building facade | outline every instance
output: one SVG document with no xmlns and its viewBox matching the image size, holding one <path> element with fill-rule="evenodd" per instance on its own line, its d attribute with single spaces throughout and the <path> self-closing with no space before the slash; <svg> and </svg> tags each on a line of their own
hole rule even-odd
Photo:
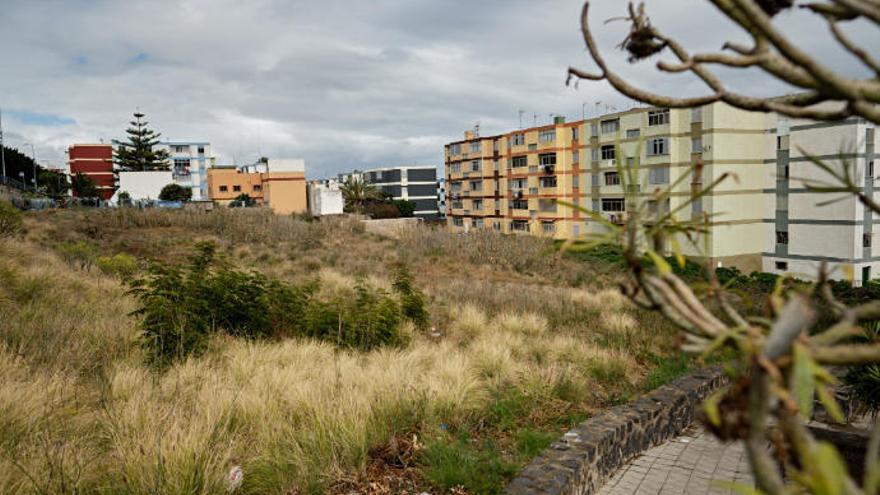
<svg viewBox="0 0 880 495">
<path fill-rule="evenodd" d="M 116 189 L 116 177 L 114 173 L 113 156 L 113 147 L 109 144 L 73 144 L 67 149 L 68 161 L 68 169 L 72 177 L 78 174 L 82 174 L 94 181 L 99 191 L 101 199 L 108 200 L 112 198 Z"/>
<path fill-rule="evenodd" d="M 205 190 L 209 199 L 221 204 L 227 204 L 242 194 L 247 194 L 259 204 L 265 204 L 277 214 L 306 213 L 308 209 L 305 175 L 305 165 L 303 159 L 273 159 L 257 162 L 256 164 L 237 167 L 214 167 L 207 170 Z"/>
<path fill-rule="evenodd" d="M 373 185 L 396 200 L 407 200 L 415 203 L 414 216 L 424 218 L 436 218 L 440 216 L 437 180 L 437 169 L 433 166 L 401 166 L 393 167 L 376 168 L 363 171 L 355 171 L 349 174 L 341 174 L 339 178 L 341 183 L 349 179 L 362 180 Z"/>
<path fill-rule="evenodd" d="M 206 201 L 210 199 L 207 182 L 208 170 L 215 165 L 215 158 L 211 156 L 211 148 L 209 142 L 186 142 L 171 141 L 159 143 L 155 150 L 166 150 L 169 154 L 169 158 L 174 183 L 190 189 L 192 193 L 192 201 Z"/>
<path fill-rule="evenodd" d="M 695 243 L 681 242 L 686 255 L 710 260 L 714 266 L 734 266 L 748 273 L 758 269 L 812 279 L 820 262 L 827 261 L 838 279 L 854 273 L 857 284 L 878 274 L 870 248 L 874 220 L 854 197 L 824 208 L 815 205 L 829 198 L 808 192 L 800 179 L 819 179 L 822 175 L 796 147 L 827 160 L 851 160 L 856 176 L 869 188 L 876 138 L 871 125 L 855 120 L 834 123 L 790 122 L 775 115 L 740 111 L 720 102 L 695 109 L 664 109 L 642 108 L 569 123 L 558 117 L 554 123 L 483 138 L 467 131 L 464 139 L 445 146 L 445 173 L 447 181 L 447 224 L 453 232 L 485 227 L 503 233 L 526 233 L 564 239 L 600 232 L 605 228 L 580 209 L 604 216 L 609 222 L 624 223 L 627 213 L 636 209 L 651 214 L 673 211 L 678 218 L 703 218 L 706 213 L 712 219 L 709 235 Z M 627 195 L 617 165 L 638 164 L 638 181 Z M 693 192 L 709 185 L 726 174 L 730 177 L 708 194 L 687 205 Z M 658 203 L 655 191 L 673 186 L 670 194 Z M 840 156 L 841 146 L 854 146 L 853 150 Z"/>
</svg>

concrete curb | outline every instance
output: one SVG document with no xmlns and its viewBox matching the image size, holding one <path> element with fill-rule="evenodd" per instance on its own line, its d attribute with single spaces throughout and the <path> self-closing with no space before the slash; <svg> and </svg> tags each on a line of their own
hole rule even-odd
<svg viewBox="0 0 880 495">
<path fill-rule="evenodd" d="M 506 487 L 505 494 L 510 495 L 540 494 L 549 495 L 588 495 L 596 493 L 617 470 L 645 450 L 677 436 L 694 421 L 697 410 L 702 400 L 725 383 L 726 379 L 719 369 L 709 369 L 691 373 L 655 390 L 628 404 L 615 407 L 581 423 L 537 457 Z"/>
</svg>

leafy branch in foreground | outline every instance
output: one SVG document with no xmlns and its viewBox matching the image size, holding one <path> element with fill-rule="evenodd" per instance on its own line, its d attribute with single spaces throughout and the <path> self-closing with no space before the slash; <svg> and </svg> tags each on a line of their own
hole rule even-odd
<svg viewBox="0 0 880 495">
<path fill-rule="evenodd" d="M 648 193 L 646 202 L 641 198 L 637 163 L 620 172 L 628 213 L 623 223 L 613 223 L 600 214 L 572 204 L 566 204 L 602 224 L 604 232 L 591 236 L 591 243 L 621 245 L 631 280 L 621 286 L 624 294 L 638 306 L 660 312 L 685 332 L 683 350 L 707 357 L 714 355 L 732 356 L 730 386 L 704 403 L 706 426 L 723 439 L 744 441 L 759 490 L 772 495 L 798 492 L 875 494 L 880 483 L 880 468 L 877 453 L 880 442 L 880 425 L 875 430 L 871 450 L 865 461 L 865 478 L 858 483 L 850 478 L 841 455 L 828 444 L 816 440 L 804 424 L 811 418 L 814 400 L 821 402 L 835 421 L 845 420 L 831 389 L 838 381 L 827 367 L 880 363 L 880 342 L 853 339 L 862 334 L 862 324 L 880 319 L 880 299 L 849 308 L 834 297 L 825 266 L 814 284 L 799 284 L 788 288 L 779 282 L 769 298 L 769 318 L 746 317 L 736 308 L 736 300 L 718 280 L 711 265 L 704 270 L 708 280 L 707 289 L 699 294 L 675 274 L 664 254 L 671 251 L 679 264 L 684 264 L 682 242 L 699 249 L 700 238 L 707 238 L 713 223 L 706 214 L 679 221 L 675 215 L 729 179 L 723 175 L 704 188 L 699 188 L 674 208 L 645 207 L 666 199 L 687 176 L 700 173 L 700 164 L 668 186 Z M 821 325 L 818 313 L 829 309 L 835 316 L 830 324 Z"/>
</svg>

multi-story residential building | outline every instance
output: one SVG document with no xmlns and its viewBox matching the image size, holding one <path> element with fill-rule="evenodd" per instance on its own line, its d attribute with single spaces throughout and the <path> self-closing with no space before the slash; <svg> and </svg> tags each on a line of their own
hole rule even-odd
<svg viewBox="0 0 880 495">
<path fill-rule="evenodd" d="M 265 159 L 252 165 L 209 168 L 207 172 L 206 187 L 209 199 L 221 204 L 227 204 L 243 194 L 247 194 L 259 203 L 268 205 L 277 214 L 302 213 L 308 211 L 305 175 L 305 164 L 303 159 Z"/>
<path fill-rule="evenodd" d="M 68 168 L 72 177 L 78 174 L 82 174 L 94 181 L 100 193 L 100 199 L 107 200 L 113 197 L 116 187 L 116 178 L 114 174 L 113 155 L 113 147 L 109 144 L 73 144 L 68 149 Z"/>
<path fill-rule="evenodd" d="M 824 199 L 809 191 L 796 178 L 821 178 L 821 174 L 795 146 L 801 145 L 808 154 L 817 154 L 823 159 L 838 160 L 841 145 L 856 146 L 855 151 L 844 155 L 853 161 L 856 175 L 870 191 L 876 137 L 871 125 L 853 120 L 837 123 L 789 122 L 774 115 L 741 111 L 719 102 L 696 109 L 668 109 L 640 108 L 567 124 L 561 117 L 551 124 L 483 138 L 467 131 L 464 139 L 445 146 L 447 189 L 447 223 L 454 232 L 484 227 L 505 233 L 527 233 L 573 239 L 605 228 L 569 203 L 621 224 L 635 207 L 649 214 L 674 211 L 678 218 L 711 218 L 710 235 L 694 243 L 682 242 L 682 249 L 690 256 L 709 259 L 714 266 L 735 266 L 747 272 L 762 269 L 806 278 L 814 276 L 819 262 L 828 261 L 839 279 L 854 270 L 857 284 L 878 273 L 870 253 L 873 219 L 854 197 L 827 207 L 815 206 Z M 639 181 L 628 196 L 623 189 L 618 165 L 638 164 Z M 689 203 L 692 194 L 726 174 L 731 176 L 706 196 Z M 673 184 L 671 194 L 658 205 L 653 192 Z"/>
<path fill-rule="evenodd" d="M 180 185 L 192 189 L 192 201 L 209 201 L 207 180 L 208 170 L 215 165 L 215 158 L 211 156 L 210 143 L 204 142 L 174 142 L 161 142 L 155 147 L 160 150 L 164 149 L 168 152 L 174 182 Z"/>
<path fill-rule="evenodd" d="M 353 173 L 359 174 L 365 182 L 373 184 L 381 191 L 388 194 L 395 200 L 408 200 L 415 203 L 414 216 L 425 218 L 438 218 L 440 214 L 439 210 L 436 166 L 400 166 L 394 167 L 377 168 Z"/>
</svg>

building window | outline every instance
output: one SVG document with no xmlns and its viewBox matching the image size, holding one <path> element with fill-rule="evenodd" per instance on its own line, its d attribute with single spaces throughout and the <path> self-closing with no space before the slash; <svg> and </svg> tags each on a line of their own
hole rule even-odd
<svg viewBox="0 0 880 495">
<path fill-rule="evenodd" d="M 553 188 L 557 187 L 557 176 L 550 176 L 548 177 L 541 177 L 539 180 L 540 187 L 545 188 L 549 188 L 547 187 Z"/>
<path fill-rule="evenodd" d="M 778 135 L 777 138 L 777 150 L 790 150 L 790 135 Z"/>
<path fill-rule="evenodd" d="M 500 232 L 501 230 L 501 223 L 499 222 L 493 222 L 492 225 L 494 231 L 496 232 Z"/>
<path fill-rule="evenodd" d="M 460 163 L 454 163 L 450 165 L 450 169 L 451 173 L 459 173 L 460 171 Z"/>
<path fill-rule="evenodd" d="M 592 178 L 591 183 L 592 187 L 598 187 L 599 185 L 599 178 L 598 174 L 592 174 Z"/>
<path fill-rule="evenodd" d="M 499 141 L 498 139 L 494 139 L 493 142 L 493 152 L 498 152 L 499 150 Z"/>
<path fill-rule="evenodd" d="M 615 145 L 605 145 L 601 147 L 601 158 L 604 160 L 613 160 L 615 157 Z"/>
<path fill-rule="evenodd" d="M 482 181 L 477 180 L 479 181 L 470 181 L 469 183 L 469 187 L 471 191 L 482 191 Z"/>
<path fill-rule="evenodd" d="M 459 144 L 454 144 L 449 146 L 449 154 L 452 155 L 459 155 L 461 152 L 461 145 Z"/>
<path fill-rule="evenodd" d="M 451 205 L 452 209 L 463 209 L 463 202 L 460 200 L 453 200 Z"/>
<path fill-rule="evenodd" d="M 527 220 L 515 220 L 511 222 L 510 227 L 512 231 L 521 231 L 528 232 L 529 229 Z"/>
<path fill-rule="evenodd" d="M 553 222 L 542 222 L 542 231 L 546 234 L 551 234 L 555 232 L 555 223 Z"/>
<path fill-rule="evenodd" d="M 620 123 L 619 119 L 613 119 L 611 120 L 605 120 L 601 122 L 601 132 L 604 134 L 611 133 L 615 133 L 619 131 L 620 127 Z"/>
<path fill-rule="evenodd" d="M 451 193 L 456 193 L 460 192 L 462 187 L 462 183 L 457 181 L 453 182 L 449 182 L 449 188 Z"/>
<path fill-rule="evenodd" d="M 870 233 L 864 233 L 863 236 L 863 247 L 867 248 L 872 246 L 872 234 Z"/>
<path fill-rule="evenodd" d="M 527 167 L 527 157 L 525 156 L 517 156 L 511 158 L 512 167 L 515 168 Z"/>
<path fill-rule="evenodd" d="M 667 165 L 662 167 L 657 167 L 649 169 L 649 184 L 669 184 L 669 177 L 670 169 Z"/>
<path fill-rule="evenodd" d="M 602 198 L 602 212 L 621 212 L 625 211 L 625 199 L 621 198 Z"/>
<path fill-rule="evenodd" d="M 539 155 L 539 164 L 542 166 L 552 166 L 556 164 L 556 153 L 550 153 L 544 154 Z"/>
<path fill-rule="evenodd" d="M 222 186 L 219 186 L 219 191 L 222 192 L 227 192 L 228 190 L 228 186 L 224 185 L 220 185 Z"/>
<path fill-rule="evenodd" d="M 186 159 L 174 159 L 173 162 L 174 169 L 173 172 L 174 176 L 190 176 L 190 160 Z"/>
<path fill-rule="evenodd" d="M 260 192 L 262 189 L 261 185 L 253 185 L 253 191 L 256 192 Z"/>
<path fill-rule="evenodd" d="M 620 185 L 621 182 L 619 174 L 616 172 L 607 172 L 604 174 L 605 182 L 605 186 Z"/>
<path fill-rule="evenodd" d="M 627 138 L 631 139 L 640 137 L 640 129 L 628 129 L 626 132 L 626 138 Z"/>
<path fill-rule="evenodd" d="M 598 132 L 599 128 L 598 129 L 598 124 L 594 123 L 592 123 L 591 126 L 591 136 L 595 137 L 598 136 Z"/>
<path fill-rule="evenodd" d="M 479 172 L 480 170 L 480 162 L 479 160 L 475 160 L 471 162 L 471 171 L 474 172 Z"/>
<path fill-rule="evenodd" d="M 702 108 L 700 107 L 696 107 L 691 109 L 691 122 L 694 123 L 702 122 Z"/>
<path fill-rule="evenodd" d="M 189 151 L 189 146 L 177 145 L 176 145 L 172 147 L 174 153 L 188 153 Z"/>
<path fill-rule="evenodd" d="M 696 197 L 698 198 L 694 198 L 691 204 L 692 208 L 692 213 L 695 214 L 699 214 L 703 212 L 702 201 L 702 197 Z"/>
<path fill-rule="evenodd" d="M 668 144 L 668 138 L 663 137 L 659 138 L 653 138 L 648 141 L 647 152 L 648 156 L 654 156 L 665 155 L 669 153 Z"/>
<path fill-rule="evenodd" d="M 591 149 L 591 160 L 594 161 L 598 161 L 599 154 L 599 150 L 597 149 Z"/>
<path fill-rule="evenodd" d="M 784 168 L 784 177 L 785 179 L 789 179 L 790 177 L 790 167 L 789 165 L 785 165 Z M 873 172 L 873 170 L 869 170 L 872 172 Z"/>
<path fill-rule="evenodd" d="M 577 175 L 573 175 L 575 176 L 572 176 L 572 187 L 575 188 L 579 188 L 579 178 Z"/>
<path fill-rule="evenodd" d="M 457 227 L 463 227 L 464 225 L 463 218 L 461 217 L 453 217 L 453 225 Z"/>
<path fill-rule="evenodd" d="M 702 153 L 703 151 L 702 137 L 696 137 L 692 138 L 691 142 L 692 146 L 692 153 Z"/>
<path fill-rule="evenodd" d="M 483 209 L 483 201 L 481 200 L 473 200 L 472 203 L 472 209 L 476 211 L 482 211 Z"/>
<path fill-rule="evenodd" d="M 233 188 L 233 192 L 240 192 L 241 190 L 241 186 L 239 185 L 234 185 Z"/>
<path fill-rule="evenodd" d="M 471 221 L 473 222 L 473 227 L 476 228 L 483 228 L 484 226 L 484 220 L 481 218 L 475 218 Z"/>
<path fill-rule="evenodd" d="M 592 211 L 597 212 L 599 211 L 600 207 L 600 203 L 598 199 L 593 199 L 592 202 Z"/>
<path fill-rule="evenodd" d="M 204 154 L 205 152 L 205 147 L 203 146 L 199 146 L 197 152 L 198 150 L 198 154 Z"/>
<path fill-rule="evenodd" d="M 872 160 L 868 162 L 867 167 L 867 176 L 870 177 L 874 177 L 874 161 Z"/>
<path fill-rule="evenodd" d="M 537 144 L 530 144 L 528 145 L 528 149 L 529 151 L 533 151 L 537 150 Z"/>
<path fill-rule="evenodd" d="M 555 199 L 541 198 L 538 205 L 539 211 L 547 213 L 553 213 L 557 211 L 557 205 Z"/>
<path fill-rule="evenodd" d="M 779 244 L 787 245 L 789 242 L 789 233 L 785 231 L 776 231 L 776 243 Z"/>
<path fill-rule="evenodd" d="M 475 153 L 477 153 L 481 152 L 481 143 L 480 141 L 470 142 L 470 152 Z"/>
<path fill-rule="evenodd" d="M 554 128 L 550 130 L 544 130 L 539 133 L 539 142 L 544 143 L 555 141 L 556 137 L 556 132 Z"/>
<path fill-rule="evenodd" d="M 657 126 L 667 124 L 669 123 L 670 115 L 669 109 L 663 109 L 657 110 L 649 111 L 648 116 L 648 126 Z"/>
<path fill-rule="evenodd" d="M 775 265 L 776 270 L 781 271 L 787 271 L 788 269 L 788 263 L 786 262 L 781 261 L 777 261 L 776 260 Z"/>
<path fill-rule="evenodd" d="M 521 210 L 527 210 L 528 208 L 528 201 L 523 199 L 516 199 L 511 202 L 511 207 L 512 209 Z"/>
<path fill-rule="evenodd" d="M 524 145 L 525 143 L 525 134 L 519 133 L 521 134 L 516 134 L 512 135 L 510 139 L 511 143 L 511 146 L 517 146 Z"/>
<path fill-rule="evenodd" d="M 577 127 L 572 127 L 571 129 L 572 133 L 572 137 L 570 138 L 574 141 L 576 141 L 578 140 L 579 132 Z"/>
<path fill-rule="evenodd" d="M 576 150 L 572 152 L 572 163 L 576 164 L 579 163 L 579 151 Z"/>
</svg>

